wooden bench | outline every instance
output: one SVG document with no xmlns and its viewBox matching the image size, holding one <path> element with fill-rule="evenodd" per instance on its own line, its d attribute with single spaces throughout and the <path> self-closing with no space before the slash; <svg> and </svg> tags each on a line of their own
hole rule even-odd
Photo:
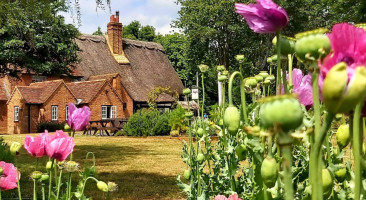
<svg viewBox="0 0 366 200">
<path fill-rule="evenodd" d="M 126 118 L 113 118 L 111 119 L 105 119 L 93 121 L 90 121 L 89 124 L 83 134 L 88 135 L 96 135 L 98 132 L 99 130 L 99 135 L 102 136 L 104 136 L 104 132 L 107 136 L 114 135 L 118 132 L 118 131 L 123 129 L 124 125 L 128 122 L 128 119 Z"/>
</svg>

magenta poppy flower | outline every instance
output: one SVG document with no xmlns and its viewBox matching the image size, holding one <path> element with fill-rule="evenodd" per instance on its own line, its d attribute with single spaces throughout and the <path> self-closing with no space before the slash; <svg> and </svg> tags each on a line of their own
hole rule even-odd
<svg viewBox="0 0 366 200">
<path fill-rule="evenodd" d="M 215 200 L 241 200 L 243 199 L 239 198 L 237 194 L 232 194 L 234 195 L 230 195 L 227 199 L 224 195 L 217 195 L 215 198 Z"/>
<path fill-rule="evenodd" d="M 84 106 L 81 108 L 77 108 L 74 104 L 70 103 L 69 105 L 68 103 L 68 118 L 67 123 L 70 127 L 72 129 L 76 131 L 80 131 L 84 130 L 89 123 L 91 115 L 90 107 Z"/>
<path fill-rule="evenodd" d="M 73 151 L 75 145 L 74 140 L 73 138 L 68 136 L 67 134 L 60 130 L 58 130 L 54 135 L 50 136 L 47 142 L 46 147 L 46 154 L 51 158 L 53 158 L 59 161 L 64 161 Z"/>
<path fill-rule="evenodd" d="M 240 3 L 235 3 L 236 12 L 244 17 L 249 26 L 254 32 L 259 33 L 276 33 L 280 29 L 284 27 L 288 24 L 289 19 L 286 11 L 282 8 L 270 0 L 256 0 L 257 4 L 248 4 L 248 5 Z"/>
<path fill-rule="evenodd" d="M 31 136 L 26 136 L 24 142 L 24 147 L 31 156 L 36 157 L 44 157 L 42 156 L 46 155 L 45 150 L 45 146 L 47 142 L 49 136 L 47 131 L 45 131 L 45 133 L 40 134 L 36 137 L 35 138 Z"/>
<path fill-rule="evenodd" d="M 0 189 L 1 191 L 10 190 L 17 188 L 17 184 L 18 178 L 17 180 L 17 175 L 18 173 L 20 178 L 20 173 L 18 172 L 16 167 L 11 163 L 7 163 L 3 161 L 0 161 L 0 167 L 3 171 L 1 175 L 0 173 Z"/>
<path fill-rule="evenodd" d="M 299 94 L 298 95 L 300 103 L 307 107 L 309 107 L 313 105 L 313 101 L 312 84 L 312 79 L 310 74 L 308 74 L 304 76 L 302 71 L 299 69 L 294 69 L 293 72 L 293 78 L 292 76 L 293 82 L 293 93 Z"/>
<path fill-rule="evenodd" d="M 319 63 L 320 67 L 320 73 L 319 82 L 322 98 L 328 110 L 329 111 L 335 113 L 344 113 L 348 112 L 354 108 L 356 104 L 363 100 L 366 94 L 366 33 L 364 29 L 356 27 L 347 23 L 333 25 L 332 33 L 328 34 L 331 44 L 332 51 L 323 61 Z"/>
</svg>

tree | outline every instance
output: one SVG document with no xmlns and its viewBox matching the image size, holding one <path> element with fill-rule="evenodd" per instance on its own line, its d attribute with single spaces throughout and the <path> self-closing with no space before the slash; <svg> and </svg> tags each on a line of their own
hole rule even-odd
<svg viewBox="0 0 366 200">
<path fill-rule="evenodd" d="M 79 34 L 78 30 L 72 25 L 64 24 L 64 18 L 57 14 L 61 11 L 67 11 L 64 1 L 32 0 L 20 0 L 14 1 L 0 0 L 1 7 L 0 10 L 0 74 L 14 74 L 17 68 L 22 68 L 40 73 L 59 75 L 60 74 L 69 74 L 72 69 L 72 64 L 78 60 L 77 55 L 78 47 L 73 41 Z"/>
<path fill-rule="evenodd" d="M 139 38 L 137 39 L 145 41 L 150 41 L 150 42 L 154 40 L 156 36 L 155 33 L 155 28 L 153 26 L 147 25 L 146 26 L 142 26 L 139 32 Z"/>
<path fill-rule="evenodd" d="M 98 26 L 97 30 L 91 35 L 97 35 L 101 36 L 104 35 L 102 31 L 101 32 L 101 27 Z"/>
<path fill-rule="evenodd" d="M 139 39 L 139 35 L 141 27 L 141 26 L 140 22 L 135 20 L 136 21 L 132 21 L 131 23 L 124 27 L 123 32 L 124 35 L 123 36 L 124 38 L 133 39 Z"/>
</svg>

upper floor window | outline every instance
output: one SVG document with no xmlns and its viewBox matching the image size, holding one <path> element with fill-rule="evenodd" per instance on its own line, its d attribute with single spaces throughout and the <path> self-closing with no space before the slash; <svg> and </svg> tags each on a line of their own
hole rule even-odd
<svg viewBox="0 0 366 200">
<path fill-rule="evenodd" d="M 14 122 L 18 122 L 19 120 L 19 108 L 20 107 L 16 106 L 14 108 Z"/>
<path fill-rule="evenodd" d="M 58 106 L 51 106 L 51 120 L 56 121 L 58 120 Z"/>
</svg>

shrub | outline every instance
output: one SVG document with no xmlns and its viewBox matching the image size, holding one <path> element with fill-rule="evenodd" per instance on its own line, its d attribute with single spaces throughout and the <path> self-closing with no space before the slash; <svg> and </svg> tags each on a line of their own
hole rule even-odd
<svg viewBox="0 0 366 200">
<path fill-rule="evenodd" d="M 184 131 L 186 131 L 188 128 L 188 123 L 185 119 L 185 109 L 181 108 L 183 107 L 179 105 L 169 114 L 169 125 L 171 128 L 171 130 L 178 130 L 179 132 Z"/>
<path fill-rule="evenodd" d="M 165 135 L 169 135 L 170 129 L 169 122 L 168 124 L 169 114 L 167 113 L 162 114 L 158 111 L 153 109 L 141 109 L 132 115 L 127 123 L 124 127 L 124 131 L 126 135 L 131 136 L 144 136 Z"/>
<path fill-rule="evenodd" d="M 67 122 L 57 122 L 51 121 L 48 121 L 44 122 L 37 124 L 37 132 L 40 133 L 46 131 L 44 130 L 48 130 L 50 132 L 55 132 L 57 130 L 63 130 L 66 123 Z"/>
<path fill-rule="evenodd" d="M 8 162 L 9 163 L 14 162 L 14 157 L 10 152 L 9 147 L 6 142 L 5 143 L 2 137 L 0 137 L 0 161 Z"/>
</svg>

